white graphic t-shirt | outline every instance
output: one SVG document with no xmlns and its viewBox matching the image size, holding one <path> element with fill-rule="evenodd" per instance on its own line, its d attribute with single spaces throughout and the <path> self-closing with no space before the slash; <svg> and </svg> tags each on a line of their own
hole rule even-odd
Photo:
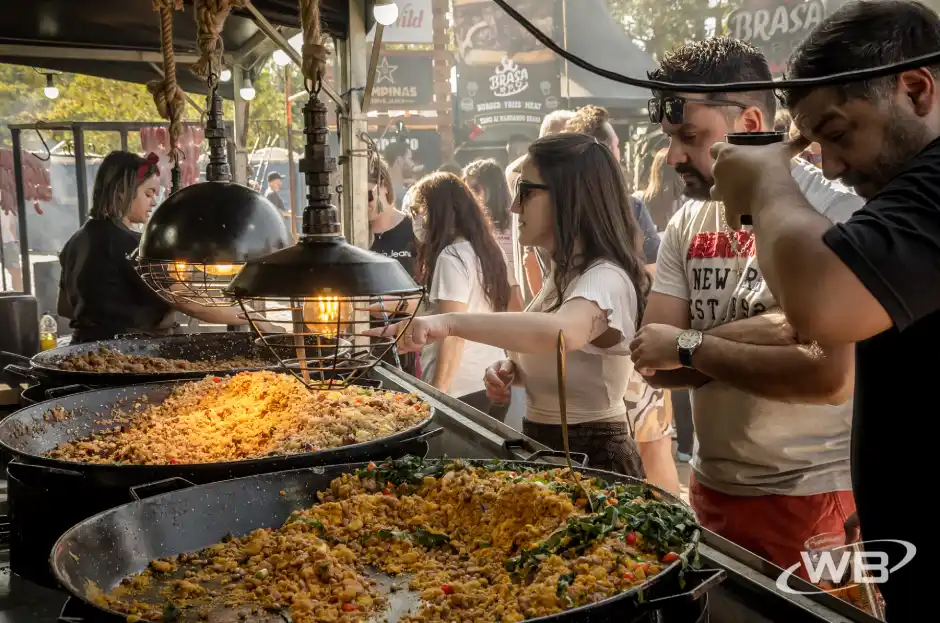
<svg viewBox="0 0 940 623">
<path fill-rule="evenodd" d="M 755 396 L 714 380 L 691 392 L 696 444 L 692 465 L 696 480 L 707 487 L 732 495 L 808 495 L 838 490 L 850 490 L 849 449 L 852 404 L 835 406 L 790 404 Z M 750 231 L 736 232 L 737 247 L 726 234 L 720 202 L 689 201 L 673 216 L 666 230 L 659 253 L 653 291 L 689 301 L 692 328 L 704 331 L 725 323 L 752 317 L 778 305 L 758 267 L 755 242 Z M 806 163 L 794 164 L 793 175 L 810 204 L 835 223 L 847 220 L 864 202 L 843 185 L 827 180 L 819 169 Z"/>
</svg>

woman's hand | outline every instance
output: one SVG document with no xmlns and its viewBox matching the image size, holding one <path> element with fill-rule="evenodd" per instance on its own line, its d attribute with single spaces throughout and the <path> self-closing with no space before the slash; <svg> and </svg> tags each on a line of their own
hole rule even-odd
<svg viewBox="0 0 940 623">
<path fill-rule="evenodd" d="M 511 386 L 515 376 L 515 364 L 510 360 L 502 360 L 495 363 L 486 369 L 484 377 L 484 382 L 488 398 L 490 402 L 496 405 L 504 405 L 509 403 L 511 398 Z"/>
<path fill-rule="evenodd" d="M 282 327 L 267 321 L 258 321 L 254 323 L 256 327 L 259 332 L 264 334 L 279 333 L 287 333 L 286 329 Z"/>
<path fill-rule="evenodd" d="M 370 329 L 364 332 L 365 335 L 376 337 L 390 337 L 395 336 L 399 339 L 397 345 L 399 353 L 419 352 L 422 347 L 428 344 L 438 342 L 453 335 L 454 316 L 450 314 L 439 314 L 430 316 L 416 317 L 409 323 L 405 321 L 380 328 Z"/>
</svg>

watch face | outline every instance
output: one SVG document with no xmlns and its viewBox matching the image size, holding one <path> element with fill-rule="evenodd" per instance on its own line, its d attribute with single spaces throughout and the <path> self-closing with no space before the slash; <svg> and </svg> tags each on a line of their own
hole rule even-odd
<svg viewBox="0 0 940 623">
<path fill-rule="evenodd" d="M 703 338 L 701 332 L 692 330 L 693 331 L 686 331 L 680 334 L 677 339 L 677 344 L 679 348 L 687 350 L 696 349 L 701 343 Z"/>
</svg>

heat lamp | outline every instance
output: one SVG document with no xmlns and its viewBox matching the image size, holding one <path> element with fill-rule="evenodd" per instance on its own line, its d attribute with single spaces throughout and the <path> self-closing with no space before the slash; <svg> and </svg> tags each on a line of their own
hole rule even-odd
<svg viewBox="0 0 940 623">
<path fill-rule="evenodd" d="M 390 315 L 395 321 L 411 320 L 424 293 L 398 261 L 348 244 L 342 235 L 338 211 L 331 201 L 330 174 L 336 170 L 336 159 L 331 157 L 328 143 L 327 109 L 314 89 L 304 109 L 306 144 L 300 168 L 305 174 L 308 204 L 304 209 L 301 239 L 294 246 L 248 261 L 234 279 L 226 293 L 238 300 L 258 336 L 257 341 L 267 347 L 285 368 L 311 389 L 329 389 L 349 385 L 373 368 L 394 346 L 395 337 L 376 338 L 363 335 L 365 329 L 388 322 Z M 293 327 L 285 334 L 264 334 L 257 326 L 262 320 Z"/>
<path fill-rule="evenodd" d="M 257 192 L 231 181 L 222 109 L 222 99 L 215 87 L 217 80 L 210 78 L 206 135 L 209 145 L 209 161 L 206 171 L 206 182 L 191 185 L 172 194 L 154 211 L 143 232 L 136 259 L 136 271 L 156 293 L 169 302 L 186 301 L 212 307 L 231 307 L 235 301 L 223 292 L 247 262 L 288 246 L 293 241 L 282 216 L 274 205 Z"/>
</svg>

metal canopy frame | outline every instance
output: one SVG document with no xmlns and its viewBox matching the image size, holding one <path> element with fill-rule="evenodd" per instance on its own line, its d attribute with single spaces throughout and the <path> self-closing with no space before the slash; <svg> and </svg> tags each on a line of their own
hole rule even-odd
<svg viewBox="0 0 940 623">
<path fill-rule="evenodd" d="M 337 46 L 340 69 L 337 76 L 339 89 L 324 83 L 322 90 L 335 104 L 342 138 L 343 190 L 343 225 L 347 241 L 366 249 L 369 244 L 367 209 L 367 146 L 361 137 L 367 132 L 367 120 L 354 87 L 366 84 L 368 68 L 365 61 L 366 35 L 373 25 L 372 10 L 376 0 L 323 0 L 322 15 L 325 32 L 341 39 Z M 242 72 L 235 69 L 251 69 L 277 49 L 284 50 L 295 64 L 300 64 L 300 56 L 286 41 L 300 31 L 298 0 L 248 0 L 245 10 L 232 14 L 244 23 L 248 17 L 258 30 L 237 50 L 229 52 L 223 57 L 224 63 L 233 69 L 232 92 L 235 102 L 234 144 L 236 153 L 230 158 L 236 181 L 244 181 L 241 176 L 246 159 L 241 151 L 246 107 L 239 94 Z M 28 245 L 21 134 L 25 130 L 64 130 L 73 132 L 80 224 L 87 218 L 88 197 L 84 147 L 84 131 L 116 131 L 122 134 L 122 147 L 126 146 L 126 131 L 149 127 L 161 127 L 166 123 L 136 122 L 60 122 L 10 125 L 14 156 L 14 182 L 16 186 L 24 291 L 32 293 Z M 154 66 L 163 61 L 159 51 L 138 49 L 118 49 L 113 46 L 69 45 L 26 33 L 14 40 L 0 32 L 0 59 L 8 63 L 12 59 L 48 59 L 49 69 L 55 69 L 54 62 L 66 63 L 104 61 L 142 64 L 151 74 L 149 80 L 159 75 Z M 193 63 L 198 56 L 184 51 L 175 54 L 180 63 Z M 45 4 L 74 6 L 73 0 Z M 192 21 L 190 2 L 184 19 Z"/>
<path fill-rule="evenodd" d="M 88 199 L 87 168 L 85 149 L 85 132 L 116 132 L 120 134 L 122 150 L 127 150 L 128 134 L 144 128 L 165 127 L 164 122 L 42 122 L 7 125 L 11 132 L 15 189 L 17 194 L 16 202 L 17 206 L 19 243 L 22 268 L 23 288 L 25 293 L 32 294 L 32 283 L 31 266 L 29 262 L 29 245 L 22 149 L 22 131 L 67 131 L 72 134 L 79 224 L 83 225 L 88 217 Z M 199 122 L 183 122 L 187 126 L 199 126 Z M 233 145 L 229 142 L 230 153 Z M 5 269 L 5 257 L 3 264 Z"/>
</svg>

